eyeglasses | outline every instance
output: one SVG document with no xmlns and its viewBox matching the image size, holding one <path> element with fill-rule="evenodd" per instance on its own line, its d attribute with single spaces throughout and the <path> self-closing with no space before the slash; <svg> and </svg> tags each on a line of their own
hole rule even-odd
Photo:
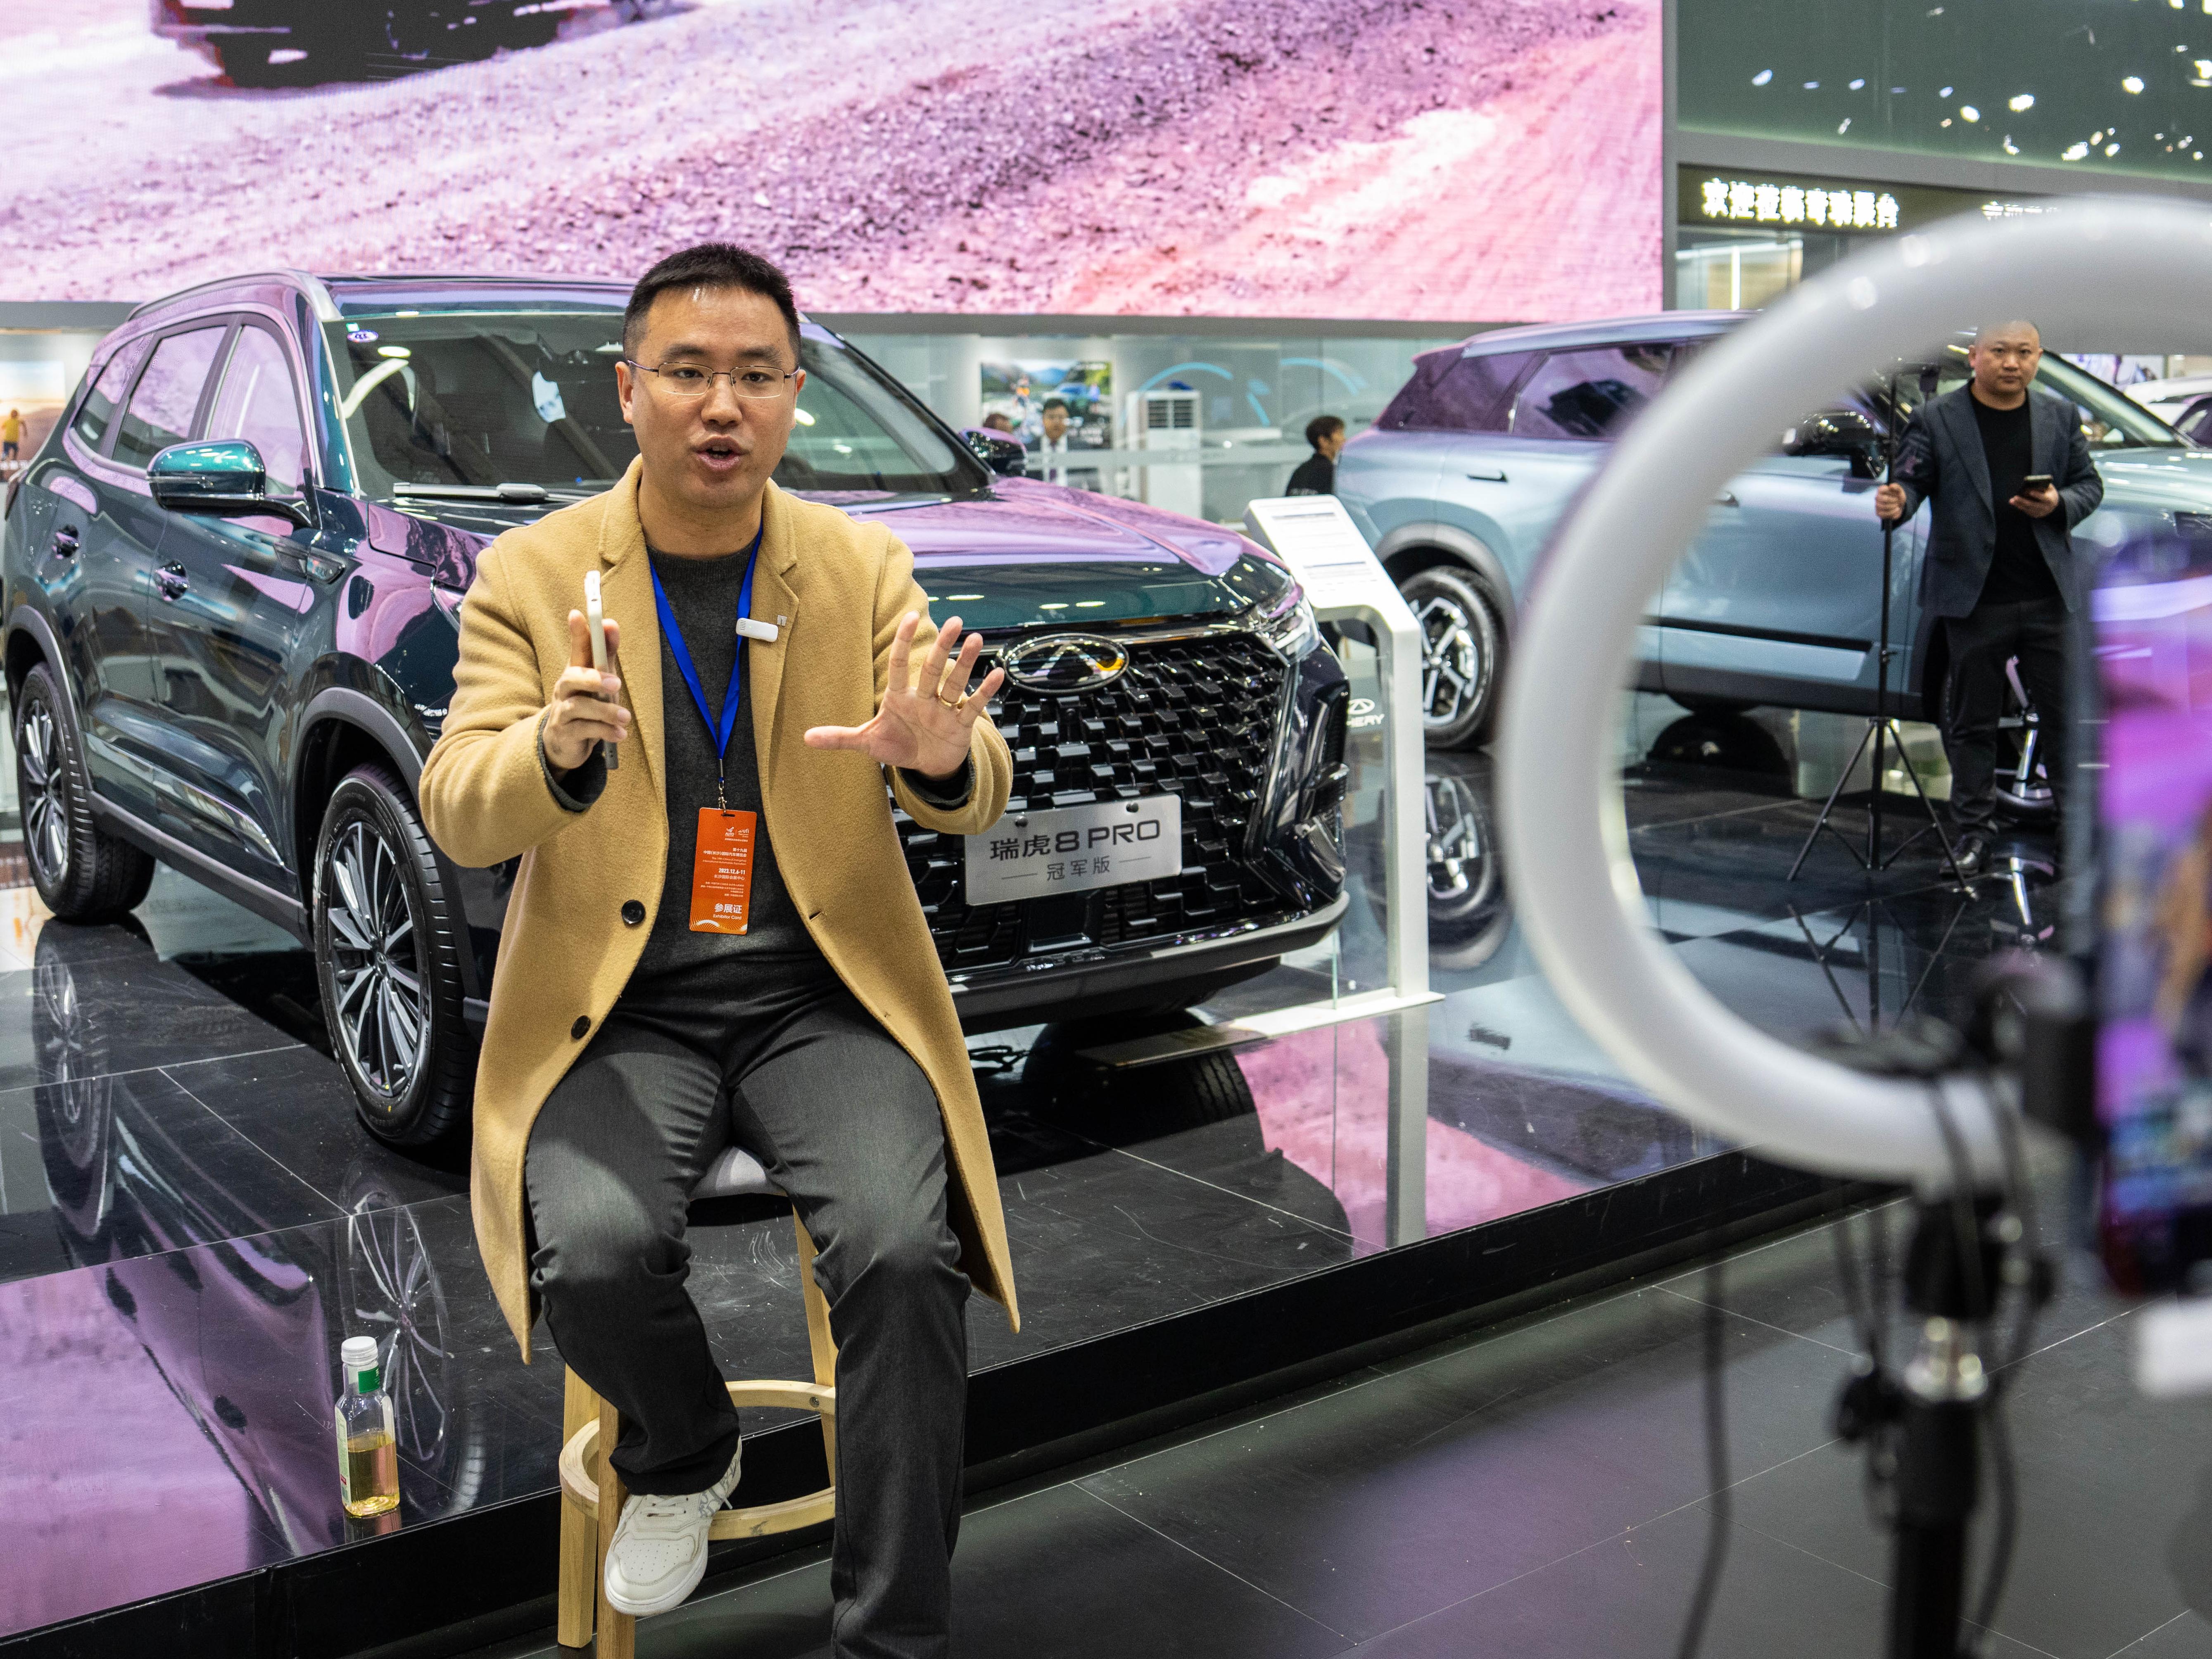
<svg viewBox="0 0 2212 1659">
<path fill-rule="evenodd" d="M 622 358 L 635 370 L 656 376 L 662 395 L 674 402 L 687 403 L 705 399 L 718 380 L 728 379 L 734 397 L 744 400 L 765 400 L 781 396 L 785 382 L 794 380 L 800 370 L 781 372 L 757 367 L 716 372 L 694 363 L 664 364 L 659 367 L 648 366 L 632 359 Z"/>
</svg>

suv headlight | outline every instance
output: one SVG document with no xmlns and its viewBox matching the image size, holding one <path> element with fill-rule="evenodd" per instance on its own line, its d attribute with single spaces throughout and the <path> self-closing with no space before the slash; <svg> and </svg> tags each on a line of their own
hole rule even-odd
<svg viewBox="0 0 2212 1659">
<path fill-rule="evenodd" d="M 1320 641 L 1319 627 L 1312 607 L 1304 596 L 1302 588 L 1293 585 L 1272 610 L 1255 605 L 1252 617 L 1253 624 L 1263 639 L 1287 661 L 1296 663 Z"/>
</svg>

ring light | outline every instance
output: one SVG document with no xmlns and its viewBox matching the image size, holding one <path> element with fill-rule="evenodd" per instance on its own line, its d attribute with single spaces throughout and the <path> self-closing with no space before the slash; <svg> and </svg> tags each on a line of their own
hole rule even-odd
<svg viewBox="0 0 2212 1659">
<path fill-rule="evenodd" d="M 1567 1008 L 1634 1079 L 1681 1115 L 1743 1145 L 1820 1171 L 1949 1188 L 1953 1170 L 1924 1083 L 1850 1072 L 1759 1031 L 1725 1008 L 1694 980 L 1650 927 L 1627 843 L 1618 768 L 1621 675 L 1650 598 L 1701 528 L 1717 495 L 1818 399 L 1978 321 L 2027 316 L 2061 337 L 2097 331 L 2192 338 L 2205 332 L 2212 293 L 2212 210 L 2171 201 L 2069 198 L 2037 215 L 2001 221 L 1956 220 L 1882 245 L 1825 272 L 1711 347 L 1638 418 L 1553 544 L 1518 634 L 1501 726 L 1502 825 L 1520 914 L 1537 957 Z M 1996 1181 L 2003 1167 L 1996 1127 L 1973 1086 L 1946 1085 L 1977 1177 Z"/>
</svg>

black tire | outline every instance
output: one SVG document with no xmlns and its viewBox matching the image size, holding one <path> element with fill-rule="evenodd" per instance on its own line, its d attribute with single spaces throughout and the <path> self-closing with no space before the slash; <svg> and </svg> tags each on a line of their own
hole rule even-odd
<svg viewBox="0 0 2212 1659">
<path fill-rule="evenodd" d="M 550 12 L 514 18 L 505 24 L 499 33 L 496 45 L 509 51 L 531 50 L 550 44 L 556 40 L 565 13 Z"/>
<path fill-rule="evenodd" d="M 1227 1051 L 1216 1051 L 1124 1070 L 1111 1069 L 1081 1057 L 1083 1049 L 1150 1035 L 1200 1026 L 1204 1023 L 1188 1012 L 1176 1011 L 1143 1018 L 1110 1017 L 1051 1024 L 1040 1036 L 1025 1060 L 1021 1081 L 1031 1108 L 1105 1144 L 1118 1146 L 1163 1137 L 1182 1130 L 1255 1115 L 1256 1107 L 1240 1066 Z"/>
<path fill-rule="evenodd" d="M 1691 714 L 1710 716 L 1740 715 L 1759 706 L 1750 701 L 1723 697 L 1669 692 L 1668 697 Z"/>
<path fill-rule="evenodd" d="M 465 1121 L 471 1093 L 475 1046 L 464 1018 L 459 909 L 409 793 L 383 766 L 369 764 L 351 770 L 330 797 L 317 842 L 311 902 L 318 983 L 335 1056 L 346 1072 L 362 1122 L 376 1138 L 396 1145 L 424 1146 L 452 1135 Z"/>
<path fill-rule="evenodd" d="M 1422 691 L 1425 742 L 1431 749 L 1456 750 L 1476 746 L 1486 739 L 1495 720 L 1504 676 L 1504 629 L 1496 605 L 1468 572 L 1454 565 L 1437 565 L 1412 574 L 1397 583 L 1423 632 Z"/>
<path fill-rule="evenodd" d="M 93 815 L 90 784 L 71 710 L 51 669 L 42 663 L 30 670 L 16 696 L 14 728 L 17 787 L 27 863 L 40 897 L 55 916 L 71 922 L 94 923 L 116 921 L 143 901 L 153 878 L 155 861 L 140 848 L 98 828 Z"/>
</svg>

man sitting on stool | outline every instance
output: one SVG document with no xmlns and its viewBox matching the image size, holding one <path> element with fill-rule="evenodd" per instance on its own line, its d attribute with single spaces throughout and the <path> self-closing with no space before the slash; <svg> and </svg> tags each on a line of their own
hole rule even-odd
<svg viewBox="0 0 2212 1659">
<path fill-rule="evenodd" d="M 1915 410 L 1901 441 L 1889 481 L 1875 491 L 1877 515 L 1901 526 L 1926 498 L 1934 503 L 1921 583 L 1921 603 L 1944 623 L 1949 665 L 1943 729 L 1952 778 L 1951 807 L 1960 834 L 1953 852 L 1963 874 L 1978 874 L 1986 860 L 1994 823 L 1996 747 L 2006 687 L 2005 662 L 2016 657 L 2024 690 L 2039 715 L 2045 768 L 2062 811 L 2069 784 L 2065 647 L 2069 614 L 2080 610 L 2085 582 L 2068 532 L 2099 506 L 2104 491 L 2072 404 L 2032 386 L 2041 356 L 2039 331 L 2026 320 L 1984 326 L 1970 348 L 1971 383 Z"/>
<path fill-rule="evenodd" d="M 455 695 L 419 785 L 427 828 L 457 864 L 519 862 L 507 910 L 475 1093 L 471 1206 L 487 1274 L 525 1356 L 540 1303 L 564 1359 L 622 1418 L 611 1461 L 629 1492 L 605 1565 L 609 1602 L 635 1616 L 673 1608 L 700 1583 L 713 1514 L 739 1481 L 739 1425 L 687 1279 L 686 1198 L 721 1150 L 734 1143 L 759 1158 L 812 1237 L 839 1355 L 831 1650 L 839 1659 L 944 1659 L 949 1646 L 950 1556 L 960 1516 L 969 1283 L 1014 1310 L 1011 1272 L 988 1138 L 953 1002 L 907 870 L 887 796 L 931 831 L 978 835 L 1003 811 L 1012 773 L 1007 748 L 983 712 L 1002 675 L 969 684 L 981 645 L 955 618 L 932 630 L 911 554 L 886 528 L 782 493 L 769 480 L 791 438 L 805 380 L 792 290 L 773 264 L 737 248 L 710 243 L 666 258 L 638 283 L 625 318 L 617 391 L 641 454 L 611 490 L 507 532 L 484 551 L 463 607 Z M 603 580 L 610 672 L 595 670 L 579 600 L 589 572 Z"/>
</svg>

